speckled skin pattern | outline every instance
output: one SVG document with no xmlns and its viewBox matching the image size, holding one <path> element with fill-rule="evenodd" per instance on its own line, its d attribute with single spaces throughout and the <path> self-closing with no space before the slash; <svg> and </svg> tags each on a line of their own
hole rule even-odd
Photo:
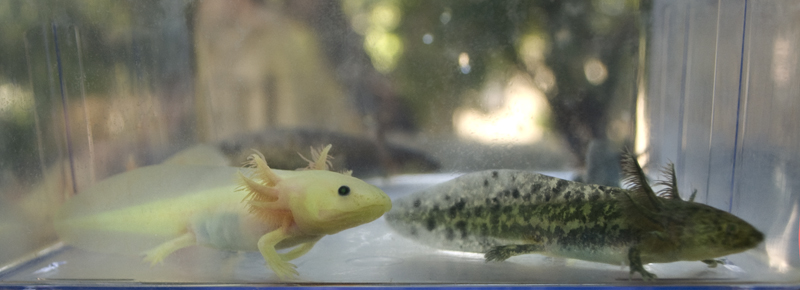
<svg viewBox="0 0 800 290">
<path fill-rule="evenodd" d="M 577 247 L 581 249 L 594 248 L 602 245 L 613 244 L 622 246 L 629 244 L 635 234 L 627 224 L 621 222 L 624 212 L 617 199 L 624 196 L 621 189 L 573 182 L 531 172 L 508 170 L 496 170 L 469 174 L 394 202 L 395 209 L 385 216 L 390 225 L 396 230 L 437 248 L 471 252 L 485 253 L 497 246 L 517 243 L 522 240 L 537 241 L 544 245 L 558 244 L 566 248 Z"/>
<path fill-rule="evenodd" d="M 401 235 L 439 249 L 484 253 L 487 261 L 501 261 L 515 255 L 533 253 L 620 265 L 630 265 L 631 273 L 638 272 L 647 280 L 656 276 L 644 270 L 643 263 L 700 260 L 712 266 L 720 262 L 712 258 L 749 249 L 763 240 L 763 235 L 747 223 L 728 213 L 702 204 L 681 200 L 675 191 L 676 198 L 657 197 L 647 184 L 632 190 L 573 182 L 531 172 L 512 170 L 492 170 L 468 174 L 394 201 L 394 208 L 385 215 L 388 224 Z"/>
</svg>

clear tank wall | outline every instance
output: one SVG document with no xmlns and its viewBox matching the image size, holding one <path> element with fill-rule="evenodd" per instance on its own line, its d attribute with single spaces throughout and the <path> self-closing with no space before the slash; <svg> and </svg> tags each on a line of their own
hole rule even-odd
<svg viewBox="0 0 800 290">
<path fill-rule="evenodd" d="M 767 235 L 767 241 L 760 250 L 764 251 L 769 268 L 779 272 L 790 271 L 800 265 L 798 250 L 798 221 L 800 217 L 800 194 L 797 190 L 800 158 L 800 121 L 795 111 L 800 107 L 799 88 L 795 80 L 798 74 L 798 45 L 800 38 L 797 29 L 800 19 L 800 4 L 790 1 L 664 1 L 654 3 L 653 31 L 650 56 L 648 97 L 642 117 L 645 129 L 637 139 L 637 146 L 649 148 L 650 164 L 663 164 L 671 160 L 675 164 L 683 193 L 698 189 L 698 199 L 718 208 L 726 209 L 752 223 Z"/>
<path fill-rule="evenodd" d="M 792 1 L 404 1 L 9 1 L 0 2 L 0 286 L 58 285 L 131 286 L 138 282 L 204 285 L 281 283 L 257 253 L 236 254 L 202 247 L 184 248 L 154 268 L 135 255 L 96 253 L 63 245 L 52 227 L 54 215 L 64 201 L 108 177 L 163 162 L 176 153 L 203 143 L 217 153 L 191 157 L 191 163 L 239 166 L 252 148 L 264 152 L 272 168 L 293 169 L 307 165 L 296 154 L 307 154 L 309 146 L 333 144 L 333 167 L 353 169 L 353 175 L 381 187 L 394 199 L 468 172 L 498 168 L 531 170 L 573 180 L 619 186 L 619 152 L 631 147 L 650 176 L 656 176 L 663 165 L 674 161 L 681 192 L 698 191 L 697 200 L 739 216 L 766 234 L 766 241 L 753 250 L 727 257 L 729 264 L 711 270 L 698 261 L 648 265 L 662 279 L 654 282 L 628 281 L 628 267 L 526 255 L 501 263 L 484 263 L 482 255 L 436 250 L 395 234 L 382 219 L 322 239 L 310 253 L 296 260 L 302 283 L 376 283 L 385 287 L 394 283 L 567 285 L 680 285 L 791 286 L 800 284 L 798 241 L 800 151 L 798 65 L 800 5 Z"/>
</svg>

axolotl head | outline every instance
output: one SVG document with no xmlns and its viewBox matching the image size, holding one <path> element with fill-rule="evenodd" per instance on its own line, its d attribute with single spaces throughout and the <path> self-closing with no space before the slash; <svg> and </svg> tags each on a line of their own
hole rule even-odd
<svg viewBox="0 0 800 290">
<path fill-rule="evenodd" d="M 260 153 L 251 155 L 246 166 L 254 169 L 250 178 L 240 172 L 240 190 L 248 192 L 246 199 L 252 213 L 274 222 L 277 217 L 291 216 L 295 229 L 304 234 L 314 236 L 331 234 L 375 220 L 391 209 L 391 200 L 382 190 L 359 179 L 353 177 L 348 173 L 340 173 L 329 171 L 328 153 L 332 146 L 330 145 L 319 151 L 312 150 L 312 160 L 303 158 L 309 162 L 309 167 L 296 171 L 279 171 L 270 169 Z"/>
<path fill-rule="evenodd" d="M 683 200 L 679 191 L 674 166 L 671 162 L 662 171 L 665 178 L 657 183 L 665 186 L 657 195 L 648 184 L 647 179 L 640 165 L 632 153 L 627 152 L 623 154 L 622 167 L 626 174 L 625 182 L 633 194 L 637 196 L 639 201 L 628 195 L 637 210 L 630 211 L 645 214 L 640 218 L 635 218 L 640 232 L 644 234 L 639 242 L 643 262 L 703 261 L 748 250 L 755 247 L 764 240 L 764 235 L 749 223 L 728 212 L 703 204 L 695 202 L 696 190 L 687 200 Z M 651 227 L 644 226 L 650 223 Z"/>
<path fill-rule="evenodd" d="M 671 246 L 662 247 L 652 252 L 662 252 L 667 261 L 683 260 L 687 261 L 706 260 L 745 251 L 756 246 L 764 240 L 764 235 L 749 223 L 729 213 L 704 204 L 675 199 L 665 200 L 664 211 L 661 219 L 666 222 L 668 234 Z M 663 241 L 665 237 L 655 239 Z"/>
<path fill-rule="evenodd" d="M 391 209 L 391 201 L 387 194 L 380 189 L 361 180 L 348 175 L 330 171 L 320 170 L 310 170 L 291 178 L 285 179 L 284 182 L 296 185 L 299 192 L 290 198 L 289 203 L 295 222 L 300 230 L 309 234 L 331 234 L 375 220 Z"/>
</svg>

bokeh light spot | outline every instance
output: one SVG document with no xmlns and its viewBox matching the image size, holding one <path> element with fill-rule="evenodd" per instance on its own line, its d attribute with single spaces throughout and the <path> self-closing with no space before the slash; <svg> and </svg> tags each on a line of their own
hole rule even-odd
<svg viewBox="0 0 800 290">
<path fill-rule="evenodd" d="M 587 79 L 591 84 L 596 85 L 602 84 L 607 78 L 608 74 L 606 67 L 601 61 L 595 58 L 592 58 L 584 63 L 584 72 Z"/>
<path fill-rule="evenodd" d="M 422 39 L 424 44 L 431 44 L 433 42 L 434 38 L 430 33 L 426 33 L 423 37 Z"/>
</svg>

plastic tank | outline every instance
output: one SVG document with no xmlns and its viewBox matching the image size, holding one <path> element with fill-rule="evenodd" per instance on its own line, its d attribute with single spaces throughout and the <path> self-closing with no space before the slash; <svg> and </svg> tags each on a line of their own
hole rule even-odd
<svg viewBox="0 0 800 290">
<path fill-rule="evenodd" d="M 800 5 L 793 1 L 453 1 L 10 1 L 0 2 L 0 254 L 0 287 L 234 287 L 268 285 L 412 287 L 509 287 L 594 286 L 613 287 L 688 286 L 702 288 L 790 288 L 800 286 L 800 192 L 800 89 L 797 85 Z M 734 214 L 764 232 L 765 240 L 753 249 L 725 257 L 725 264 L 712 269 L 697 261 L 645 265 L 660 278 L 651 282 L 629 276 L 627 267 L 531 254 L 493 263 L 484 262 L 483 254 L 447 251 L 429 247 L 393 232 L 383 218 L 323 238 L 309 253 L 293 261 L 300 273 L 298 280 L 282 281 L 268 268 L 259 252 L 232 252 L 197 246 L 182 248 L 154 267 L 133 254 L 93 252 L 63 243 L 53 226 L 61 204 L 104 180 L 144 167 L 177 160 L 171 156 L 191 156 L 176 162 L 220 166 L 240 166 L 252 148 L 263 152 L 272 168 L 291 170 L 308 165 L 296 153 L 308 156 L 308 148 L 332 143 L 333 167 L 353 170 L 353 175 L 381 188 L 394 200 L 465 173 L 491 169 L 527 170 L 590 183 L 620 186 L 619 156 L 625 147 L 633 151 L 649 176 L 656 177 L 664 164 L 674 163 L 681 192 L 699 192 L 695 200 Z"/>
</svg>

